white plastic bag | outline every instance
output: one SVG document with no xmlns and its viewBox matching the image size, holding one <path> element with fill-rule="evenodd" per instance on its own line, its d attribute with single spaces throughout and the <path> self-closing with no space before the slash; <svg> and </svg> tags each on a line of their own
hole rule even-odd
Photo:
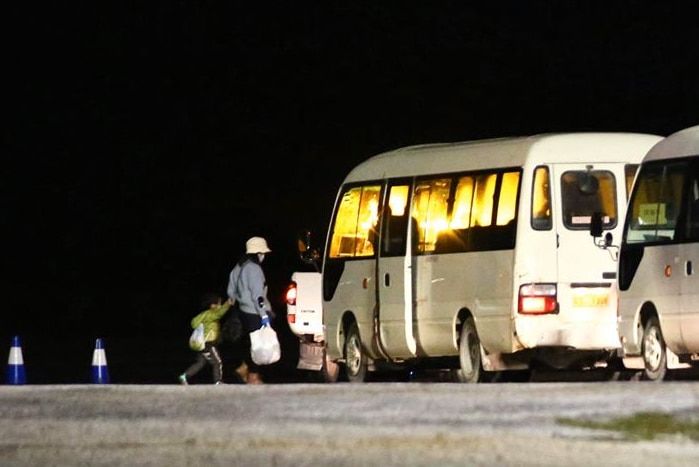
<svg viewBox="0 0 699 467">
<path fill-rule="evenodd" d="M 193 331 L 191 335 L 189 340 L 189 344 L 191 349 L 197 351 L 202 351 L 205 347 L 205 343 L 204 328 L 203 324 L 199 324 Z"/>
<path fill-rule="evenodd" d="M 277 362 L 281 356 L 280 346 L 277 335 L 272 326 L 266 325 L 257 330 L 250 333 L 251 351 L 251 357 L 254 363 L 261 365 L 268 365 Z"/>
</svg>

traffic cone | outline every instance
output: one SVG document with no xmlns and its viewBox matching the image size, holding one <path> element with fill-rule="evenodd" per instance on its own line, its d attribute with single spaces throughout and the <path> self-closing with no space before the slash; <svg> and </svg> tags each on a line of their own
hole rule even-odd
<svg viewBox="0 0 699 467">
<path fill-rule="evenodd" d="M 92 384 L 109 384 L 109 375 L 108 373 L 106 356 L 102 340 L 103 339 L 97 338 L 94 353 L 93 351 L 92 370 Z"/>
<path fill-rule="evenodd" d="M 26 383 L 26 377 L 22 352 L 19 336 L 14 336 L 12 340 L 12 344 L 9 355 L 7 373 L 6 383 L 12 385 L 22 385 Z"/>
</svg>

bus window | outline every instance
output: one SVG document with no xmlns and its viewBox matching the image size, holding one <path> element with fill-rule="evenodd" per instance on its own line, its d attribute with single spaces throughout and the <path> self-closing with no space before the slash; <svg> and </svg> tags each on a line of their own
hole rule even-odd
<svg viewBox="0 0 699 467">
<path fill-rule="evenodd" d="M 617 223 L 617 212 L 616 181 L 612 172 L 604 170 L 605 171 L 565 171 L 561 177 L 563 223 L 570 230 L 589 230 L 593 212 L 602 214 L 603 225 L 604 229 L 612 229 Z"/>
<path fill-rule="evenodd" d="M 671 241 L 675 238 L 676 223 L 681 203 L 682 190 L 688 170 L 686 163 L 653 166 L 649 165 L 645 168 L 643 173 L 639 175 L 638 186 L 629 210 L 630 221 L 625 232 L 625 242 L 630 243 L 664 242 Z"/>
<path fill-rule="evenodd" d="M 515 240 L 515 224 L 520 175 L 519 171 L 460 176 L 457 181 L 452 207 L 444 207 L 446 228 L 439 230 L 430 251 L 437 253 L 451 253 L 473 251 L 483 251 L 513 248 Z"/>
<path fill-rule="evenodd" d="M 450 190 L 452 182 L 450 178 L 439 178 L 441 179 L 419 181 L 416 186 L 413 201 L 412 215 L 417 220 L 417 229 L 419 234 L 418 251 L 434 252 L 437 238 L 441 232 L 448 228 L 447 216 L 448 212 L 448 205 Z"/>
<path fill-rule="evenodd" d="M 402 256 L 406 254 L 407 236 L 407 226 L 409 214 L 407 207 L 410 186 L 406 184 L 394 185 L 389 187 L 388 196 L 388 205 L 384 212 L 382 222 L 383 224 L 381 232 L 382 236 L 381 251 L 381 256 Z M 418 233 L 414 231 L 410 234 L 414 236 Z M 417 239 L 413 238 L 414 243 Z"/>
<path fill-rule="evenodd" d="M 517 205 L 519 182 L 519 172 L 507 172 L 502 174 L 502 178 L 498 200 L 496 209 L 497 209 L 496 225 L 501 226 L 505 226 L 511 224 L 514 220 L 516 216 L 516 209 Z"/>
<path fill-rule="evenodd" d="M 470 227 L 479 226 L 489 226 L 492 222 L 494 197 L 497 179 L 497 174 L 484 174 L 477 177 L 476 181 L 474 201 L 473 203 Z"/>
<path fill-rule="evenodd" d="M 540 166 L 535 169 L 533 186 L 531 212 L 531 225 L 534 230 L 551 230 L 553 226 L 551 210 L 551 196 L 549 178 L 549 169 L 545 166 Z"/>
<path fill-rule="evenodd" d="M 473 207 L 472 221 L 468 233 L 468 251 L 488 251 L 514 248 L 516 232 L 516 226 L 515 222 L 520 172 L 506 172 L 481 175 L 477 178 Z"/>
<path fill-rule="evenodd" d="M 472 176 L 465 176 L 459 178 L 456 189 L 454 204 L 451 219 L 449 225 L 450 229 L 462 229 L 466 228 L 470 225 L 471 207 L 473 194 L 474 180 Z"/>
<path fill-rule="evenodd" d="M 374 255 L 374 240 L 370 234 L 375 231 L 377 226 L 379 201 L 381 189 L 380 185 L 352 187 L 343 193 L 337 212 L 331 238 L 329 253 L 329 258 L 365 257 Z"/>
</svg>

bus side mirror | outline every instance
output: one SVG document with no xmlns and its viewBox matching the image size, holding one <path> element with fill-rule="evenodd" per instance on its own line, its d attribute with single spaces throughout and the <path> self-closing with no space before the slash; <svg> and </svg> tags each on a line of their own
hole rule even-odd
<svg viewBox="0 0 699 467">
<path fill-rule="evenodd" d="M 594 212 L 591 217 L 590 226 L 590 235 L 594 237 L 601 237 L 603 232 L 603 218 L 602 213 L 598 212 Z"/>
<path fill-rule="evenodd" d="M 590 226 L 590 235 L 595 239 L 594 242 L 597 246 L 603 249 L 607 249 L 608 251 L 617 250 L 618 247 L 612 246 L 613 240 L 613 236 L 611 232 L 607 232 L 604 236 L 604 238 L 600 241 L 595 240 L 603 235 L 603 217 L 602 213 L 594 212 L 591 217 Z M 614 259 L 616 260 L 616 255 L 614 255 Z"/>
<path fill-rule="evenodd" d="M 611 232 L 607 232 L 605 235 L 604 239 L 604 243 L 607 248 L 611 246 L 613 241 L 613 236 Z"/>
</svg>

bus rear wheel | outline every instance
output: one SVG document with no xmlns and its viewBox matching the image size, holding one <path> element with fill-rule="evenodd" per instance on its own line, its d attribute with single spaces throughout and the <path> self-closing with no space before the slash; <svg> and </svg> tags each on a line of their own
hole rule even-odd
<svg viewBox="0 0 699 467">
<path fill-rule="evenodd" d="M 457 382 L 468 383 L 477 383 L 484 380 L 484 369 L 483 371 L 480 349 L 480 341 L 478 336 L 473 318 L 469 317 L 463 322 L 460 334 L 459 347 L 459 360 L 460 368 L 454 372 L 454 377 Z"/>
</svg>

